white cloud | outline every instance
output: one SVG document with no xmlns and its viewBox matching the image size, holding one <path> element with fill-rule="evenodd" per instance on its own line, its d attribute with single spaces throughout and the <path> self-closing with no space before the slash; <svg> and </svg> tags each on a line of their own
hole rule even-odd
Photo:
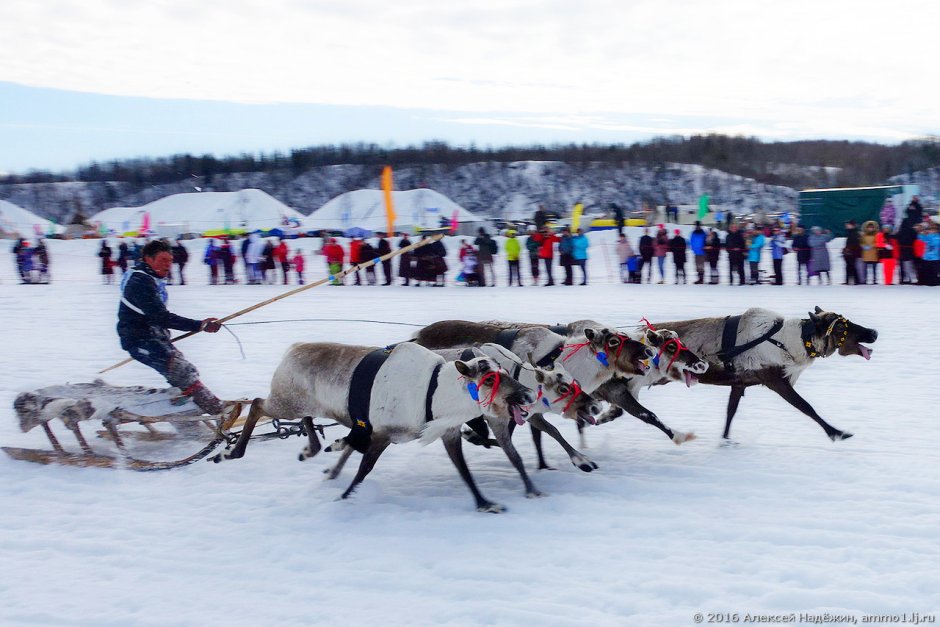
<svg viewBox="0 0 940 627">
<path fill-rule="evenodd" d="M 540 2 L 533 0 L 479 2 L 426 0 L 314 2 L 298 0 L 269 0 L 121 2 L 102 0 L 5 0 L 0 18 L 0 80 L 31 85 L 119 95 L 253 102 L 296 102 L 392 106 L 482 113 L 496 111 L 574 116 L 600 113 L 705 116 L 761 122 L 760 128 L 800 126 L 821 131 L 864 128 L 891 138 L 938 128 L 934 105 L 940 98 L 930 65 L 940 54 L 940 40 L 933 31 L 940 18 L 940 5 L 932 2 L 813 1 L 795 0 L 785 3 L 733 0 L 707 2 L 597 0 Z"/>
</svg>

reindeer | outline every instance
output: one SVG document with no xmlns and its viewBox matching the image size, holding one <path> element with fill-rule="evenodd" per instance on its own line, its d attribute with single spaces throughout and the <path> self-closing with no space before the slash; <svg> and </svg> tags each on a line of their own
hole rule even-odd
<svg viewBox="0 0 940 627">
<path fill-rule="evenodd" d="M 600 424 L 614 420 L 626 411 L 638 419 L 659 429 L 677 445 L 695 439 L 694 433 L 675 431 L 660 421 L 656 414 L 638 402 L 639 391 L 642 387 L 677 380 L 684 381 L 689 387 L 697 382 L 697 377 L 707 369 L 707 364 L 680 342 L 676 333 L 667 329 L 656 329 L 648 325 L 632 333 L 642 343 L 657 351 L 650 353 L 653 368 L 630 375 L 624 374 L 609 378 L 591 392 L 595 398 L 607 401 L 611 406 L 596 422 Z M 568 324 L 551 326 L 535 324 L 492 321 L 486 323 L 505 329 L 549 328 L 566 334 L 574 334 L 590 328 L 604 328 L 603 324 L 593 320 L 579 320 Z M 542 452 L 541 435 L 533 429 L 532 434 L 539 461 L 539 468 L 548 468 Z M 578 420 L 577 424 L 581 448 L 586 447 L 583 429 L 586 423 Z"/>
<path fill-rule="evenodd" d="M 731 422 L 747 387 L 763 384 L 819 424 L 833 442 L 850 438 L 853 434 L 835 428 L 826 422 L 793 387 L 802 372 L 819 358 L 825 358 L 837 353 L 842 356 L 857 355 L 869 360 L 873 351 L 861 342 L 874 343 L 878 336 L 877 331 L 852 322 L 840 314 L 823 310 L 818 306 L 805 319 L 784 317 L 766 309 L 752 308 L 737 316 L 715 317 L 661 323 L 657 325 L 676 331 L 686 346 L 706 359 L 710 368 L 698 379 L 705 384 L 731 386 L 723 438 L 729 440 Z"/>
<path fill-rule="evenodd" d="M 535 403 L 533 391 L 514 380 L 489 357 L 482 356 L 467 360 L 448 361 L 413 343 L 403 343 L 389 350 L 332 343 L 297 343 L 290 348 L 273 375 L 270 396 L 253 401 L 244 429 L 232 450 L 215 456 L 214 462 L 242 457 L 255 424 L 263 415 L 281 419 L 302 419 L 309 442 L 299 456 L 301 461 L 316 455 L 321 449 L 313 423 L 313 417 L 332 419 L 352 429 L 350 434 L 336 441 L 327 450 L 342 450 L 348 446 L 364 452 L 357 474 L 341 498 L 348 498 L 369 473 L 389 444 L 411 441 L 420 437 L 427 442 L 441 436 L 449 456 L 475 498 L 477 511 L 499 513 L 505 508 L 486 499 L 477 488 L 460 449 L 459 425 L 481 414 L 504 421 L 523 422 L 523 406 Z M 430 426 L 432 435 L 421 437 Z"/>
<path fill-rule="evenodd" d="M 538 395 L 533 407 L 537 410 L 541 407 L 570 419 L 595 423 L 595 418 L 601 411 L 601 405 L 588 394 L 584 393 L 576 381 L 561 367 L 542 368 L 533 364 L 531 356 L 528 363 L 500 345 L 489 343 L 477 347 L 438 350 L 434 352 L 447 360 L 459 360 L 468 361 L 478 357 L 489 357 L 500 367 L 510 372 L 511 376 L 525 386 L 532 389 L 538 388 Z M 521 476 L 529 498 L 543 496 L 527 475 L 519 453 L 510 440 L 516 422 L 482 416 L 471 420 L 468 424 L 483 420 L 483 429 L 476 441 L 488 448 L 495 445 L 502 449 Z M 568 445 L 552 424 L 545 420 L 540 410 L 526 415 L 526 419 L 530 424 L 556 438 L 566 451 L 575 466 L 587 472 L 597 468 L 596 464 Z M 353 449 L 347 446 L 336 465 L 327 471 L 331 479 L 338 475 Z M 431 423 L 422 435 L 422 440 L 435 437 L 436 423 Z M 496 440 L 487 439 L 490 428 Z"/>
<path fill-rule="evenodd" d="M 501 322 L 487 322 L 481 323 L 456 320 L 437 322 L 415 333 L 414 341 L 429 348 L 462 347 L 474 342 L 496 342 L 523 358 L 531 355 L 533 362 L 543 366 L 551 363 L 562 364 L 580 385 L 582 390 L 599 398 L 595 391 L 602 389 L 614 378 L 644 374 L 650 369 L 646 362 L 656 355 L 652 348 L 639 341 L 599 323 L 581 325 L 569 335 L 559 335 L 556 331 L 568 332 L 567 328 L 530 324 L 515 325 Z M 533 424 L 536 428 L 532 431 L 539 458 L 539 469 L 549 468 L 542 455 L 539 425 L 548 423 L 537 419 Z M 570 453 L 573 449 L 555 429 L 548 433 Z M 576 464 L 580 468 L 587 471 L 588 467 Z M 597 467 L 591 462 L 590 469 Z M 485 432 L 479 435 L 485 439 Z"/>
</svg>

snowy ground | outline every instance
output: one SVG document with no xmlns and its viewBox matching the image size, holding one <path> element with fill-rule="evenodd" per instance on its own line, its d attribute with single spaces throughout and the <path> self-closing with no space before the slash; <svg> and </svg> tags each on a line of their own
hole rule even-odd
<svg viewBox="0 0 940 627">
<path fill-rule="evenodd" d="M 324 481 L 321 472 L 333 458 L 328 452 L 299 464 L 300 439 L 254 443 L 243 460 L 156 473 L 39 466 L 0 457 L 0 624 L 85 625 L 345 624 L 350 625 L 693 625 L 695 613 L 752 613 L 810 615 L 935 614 L 940 610 L 937 531 L 940 524 L 936 405 L 937 306 L 940 291 L 914 287 L 762 287 L 626 285 L 613 283 L 601 253 L 604 235 L 594 238 L 591 286 L 565 288 L 317 288 L 240 318 L 239 322 L 318 318 L 338 320 L 234 326 L 248 356 L 244 361 L 229 333 L 191 338 L 180 345 L 211 388 L 224 397 L 263 396 L 280 357 L 291 341 L 333 340 L 378 346 L 408 338 L 413 327 L 342 320 L 367 319 L 421 325 L 447 318 L 558 321 L 588 317 L 628 326 L 644 315 L 653 320 L 733 313 L 758 304 L 797 317 L 819 304 L 881 332 L 870 363 L 857 357 L 820 360 L 802 377 L 797 388 L 834 426 L 857 434 L 850 440 L 833 444 L 814 423 L 765 389 L 749 389 L 731 431 L 737 447 L 720 447 L 726 388 L 666 386 L 644 392 L 641 399 L 675 429 L 694 430 L 700 438 L 677 448 L 659 432 L 629 417 L 588 431 L 588 455 L 601 467 L 590 475 L 575 469 L 554 443 L 545 444 L 556 470 L 534 473 L 535 482 L 549 497 L 526 500 L 518 476 L 498 450 L 466 450 L 483 494 L 509 507 L 505 515 L 480 515 L 440 444 L 392 446 L 351 501 L 335 501 L 350 479 L 353 465 L 335 482 Z M 19 432 L 11 405 L 16 393 L 50 384 L 93 380 L 97 371 L 123 358 L 114 333 L 117 288 L 98 284 L 94 242 L 51 242 L 55 282 L 50 286 L 16 286 L 11 262 L 0 264 L 0 325 L 5 349 L 0 356 L 0 444 L 44 447 L 43 434 Z M 189 271 L 196 285 L 170 288 L 172 310 L 190 316 L 224 315 L 281 292 L 282 286 L 207 287 L 198 262 Z M 135 363 L 106 375 L 111 384 L 161 384 L 158 375 Z M 526 427 L 515 438 L 530 468 L 535 458 Z M 566 422 L 561 429 L 576 444 L 574 426 Z M 321 261 L 307 259 L 316 275 Z"/>
</svg>

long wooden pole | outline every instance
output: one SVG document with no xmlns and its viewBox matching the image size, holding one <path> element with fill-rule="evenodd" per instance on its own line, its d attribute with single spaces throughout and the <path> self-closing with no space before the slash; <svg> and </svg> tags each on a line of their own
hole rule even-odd
<svg viewBox="0 0 940 627">
<path fill-rule="evenodd" d="M 221 318 L 220 322 L 224 323 L 245 314 L 278 301 L 327 283 L 332 280 L 340 279 L 353 272 L 364 269 L 439 240 L 444 237 L 444 233 L 439 233 L 409 245 L 368 261 L 350 267 L 336 274 L 306 285 L 288 291 Z M 100 371 L 100 375 L 134 361 L 131 357 L 126 359 Z M 191 331 L 173 338 L 171 342 L 176 342 L 188 338 L 202 331 Z"/>
</svg>

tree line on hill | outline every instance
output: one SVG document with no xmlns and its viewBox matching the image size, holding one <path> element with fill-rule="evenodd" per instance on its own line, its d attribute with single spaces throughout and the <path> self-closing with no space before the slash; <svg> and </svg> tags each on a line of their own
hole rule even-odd
<svg viewBox="0 0 940 627">
<path fill-rule="evenodd" d="M 702 135 L 661 137 L 631 144 L 584 144 L 513 146 L 498 148 L 481 148 L 474 146 L 452 146 L 444 142 L 434 141 L 415 146 L 392 148 L 370 143 L 313 146 L 280 153 L 221 157 L 185 154 L 163 157 L 93 162 L 70 173 L 42 171 L 0 177 L 0 184 L 41 183 L 68 181 L 125 183 L 137 188 L 197 177 L 202 185 L 211 185 L 214 176 L 248 172 L 286 172 L 296 175 L 315 167 L 349 164 L 399 167 L 429 165 L 453 167 L 482 162 L 555 161 L 584 166 L 594 163 L 645 165 L 672 163 L 695 164 L 754 179 L 761 183 L 799 188 L 818 186 L 857 186 L 883 184 L 890 177 L 940 166 L 940 136 L 930 136 L 893 145 L 854 141 L 812 140 L 785 142 L 767 142 L 751 137 L 704 134 Z"/>
</svg>

